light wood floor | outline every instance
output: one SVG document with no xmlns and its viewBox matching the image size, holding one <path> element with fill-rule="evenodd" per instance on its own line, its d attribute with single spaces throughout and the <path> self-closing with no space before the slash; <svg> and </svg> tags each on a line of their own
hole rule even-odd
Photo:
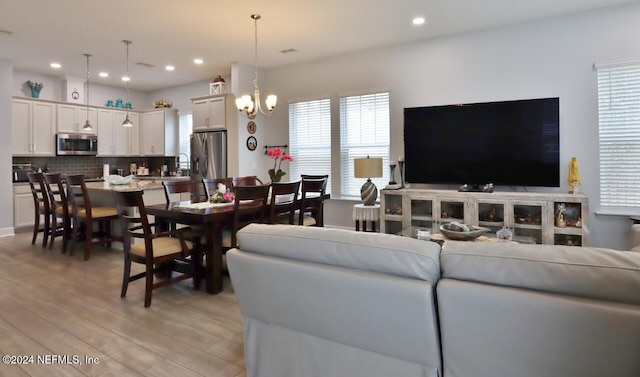
<svg viewBox="0 0 640 377">
<path fill-rule="evenodd" d="M 225 290 L 217 295 L 210 295 L 202 291 L 193 291 L 191 279 L 170 286 L 154 290 L 151 308 L 144 309 L 144 284 L 142 280 L 131 283 L 126 298 L 120 299 L 123 259 L 120 251 L 103 248 L 94 248 L 90 260 L 84 262 L 79 244 L 73 257 L 60 253 L 60 239 L 51 251 L 40 247 L 40 234 L 35 245 L 31 245 L 31 234 L 23 234 L 0 238 L 0 355 L 33 356 L 35 362 L 24 365 L 0 364 L 0 376 L 173 376 L 245 376 L 243 348 L 243 323 L 228 277 L 224 280 Z M 37 355 L 65 355 L 78 357 L 82 365 L 38 364 Z M 85 357 L 99 359 L 97 364 L 85 363 Z"/>
</svg>

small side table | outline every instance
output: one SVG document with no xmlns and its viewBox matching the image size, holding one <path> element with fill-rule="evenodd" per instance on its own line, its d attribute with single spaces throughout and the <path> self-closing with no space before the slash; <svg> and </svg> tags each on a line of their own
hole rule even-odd
<svg viewBox="0 0 640 377">
<path fill-rule="evenodd" d="M 376 205 L 367 206 L 363 204 L 357 204 L 353 206 L 353 219 L 355 222 L 355 230 L 360 232 L 360 223 L 362 220 L 363 226 L 363 231 L 367 232 L 367 221 L 371 222 L 372 226 L 372 232 L 376 232 L 376 222 L 378 222 L 380 218 L 380 205 L 374 204 Z"/>
</svg>

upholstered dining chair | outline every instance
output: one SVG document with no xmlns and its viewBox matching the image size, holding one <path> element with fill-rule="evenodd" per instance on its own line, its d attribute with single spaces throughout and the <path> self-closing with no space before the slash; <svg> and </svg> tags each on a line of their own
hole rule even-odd
<svg viewBox="0 0 640 377">
<path fill-rule="evenodd" d="M 219 183 L 223 184 L 232 192 L 234 187 L 233 178 L 228 177 L 224 178 L 203 178 L 202 180 L 206 195 L 207 198 L 210 198 L 217 191 L 217 187 Z"/>
<path fill-rule="evenodd" d="M 301 190 L 301 197 L 299 211 L 299 225 L 324 227 L 323 212 L 324 198 L 326 191 L 328 175 L 315 176 L 309 175 L 302 175 Z"/>
<path fill-rule="evenodd" d="M 192 244 L 184 238 L 182 229 L 162 232 L 152 232 L 151 228 L 156 225 L 149 222 L 143 199 L 143 191 L 119 191 L 113 190 L 113 194 L 123 234 L 124 256 L 124 267 L 121 297 L 125 298 L 129 282 L 145 278 L 145 295 L 144 306 L 148 308 L 151 304 L 153 290 L 185 279 L 191 278 L 199 273 L 192 263 L 192 271 L 171 278 L 172 262 L 179 260 L 184 260 L 192 253 Z M 131 276 L 131 262 L 139 263 L 145 265 L 145 271 Z M 154 281 L 156 272 L 169 272 L 166 280 Z M 143 241 L 134 243 L 134 238 Z"/>
<path fill-rule="evenodd" d="M 223 234 L 222 241 L 223 251 L 236 247 L 237 245 L 236 233 L 245 226 L 251 223 L 264 223 L 265 216 L 270 185 L 265 185 L 245 186 L 241 185 L 234 188 L 235 197 L 233 219 L 231 229 L 223 229 Z"/>
<path fill-rule="evenodd" d="M 295 224 L 295 218 L 298 194 L 300 187 L 300 181 L 285 183 L 279 183 L 277 182 L 271 183 L 271 190 L 268 221 L 272 224 Z"/>
<path fill-rule="evenodd" d="M 51 232 L 50 221 L 51 223 L 51 212 L 48 194 L 45 183 L 44 178 L 42 173 L 27 173 L 28 179 L 34 202 L 34 222 L 32 244 L 35 244 L 38 233 L 43 233 L 42 246 L 44 249 L 47 245 L 48 239 Z M 43 227 L 40 227 L 40 219 L 43 218 L 44 222 Z"/>
<path fill-rule="evenodd" d="M 49 249 L 53 248 L 55 237 L 62 236 L 62 253 L 66 252 L 68 241 L 71 236 L 72 222 L 72 209 L 70 204 L 67 199 L 65 192 L 64 181 L 61 173 L 44 174 L 44 177 L 47 188 L 51 210 L 51 229 L 49 245 Z"/>
<path fill-rule="evenodd" d="M 110 248 L 112 241 L 119 241 L 123 238 L 111 236 L 111 220 L 118 220 L 118 214 L 116 208 L 112 206 L 93 206 L 85 183 L 83 175 L 64 175 L 67 192 L 67 200 L 71 203 L 72 209 L 73 226 L 72 239 L 75 241 L 70 250 L 70 255 L 73 255 L 76 243 L 80 241 L 81 229 L 83 229 L 84 237 L 84 261 L 89 260 L 92 245 L 104 245 Z M 97 232 L 94 228 L 94 224 L 97 224 Z"/>
</svg>

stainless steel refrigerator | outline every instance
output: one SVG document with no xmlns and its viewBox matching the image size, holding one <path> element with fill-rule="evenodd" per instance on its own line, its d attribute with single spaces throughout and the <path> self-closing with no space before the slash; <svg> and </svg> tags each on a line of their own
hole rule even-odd
<svg viewBox="0 0 640 377">
<path fill-rule="evenodd" d="M 223 178 L 227 176 L 227 146 L 226 131 L 211 131 L 209 132 L 200 132 L 191 134 L 191 162 L 192 178 L 198 179 L 207 178 Z"/>
</svg>

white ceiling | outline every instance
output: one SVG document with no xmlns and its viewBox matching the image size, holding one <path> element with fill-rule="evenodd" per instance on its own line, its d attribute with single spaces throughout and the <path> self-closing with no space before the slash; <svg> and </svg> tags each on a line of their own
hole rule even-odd
<svg viewBox="0 0 640 377">
<path fill-rule="evenodd" d="M 0 33 L 0 58 L 11 59 L 16 69 L 58 76 L 86 77 L 86 61 L 83 53 L 91 53 L 91 80 L 114 86 L 123 86 L 120 78 L 126 71 L 126 47 L 122 40 L 131 39 L 130 62 L 131 89 L 153 90 L 213 78 L 218 74 L 229 75 L 231 62 L 238 61 L 254 64 L 254 25 L 250 15 L 254 13 L 262 14 L 262 20 L 258 21 L 259 64 L 261 68 L 278 66 L 356 51 L 573 13 L 633 2 L 637 0 L 332 0 L 172 0 L 0 0 L 0 29 L 11 33 Z M 412 26 L 411 19 L 421 15 L 428 21 L 420 27 Z M 111 75 L 108 79 L 97 78 L 98 71 L 107 71 Z M 53 70 L 48 65 L 54 61 L 61 63 L 62 69 Z M 197 56 L 205 60 L 203 65 L 197 66 L 192 62 Z M 175 65 L 175 71 L 167 72 L 163 67 L 168 64 Z M 295 53 L 284 54 L 279 51 L 292 48 L 297 49 Z M 153 64 L 152 68 L 140 66 L 139 62 Z"/>
</svg>

